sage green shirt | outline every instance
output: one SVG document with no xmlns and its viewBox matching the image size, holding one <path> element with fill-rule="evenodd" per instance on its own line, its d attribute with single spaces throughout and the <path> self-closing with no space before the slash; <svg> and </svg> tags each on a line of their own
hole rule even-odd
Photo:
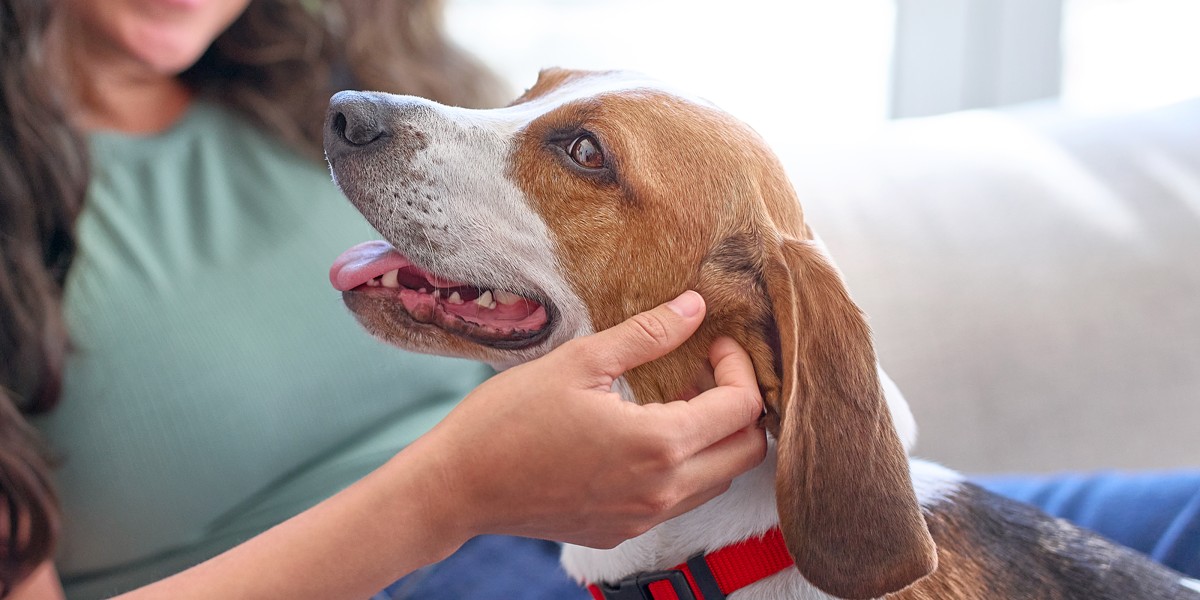
<svg viewBox="0 0 1200 600">
<path fill-rule="evenodd" d="M 354 321 L 327 280 L 327 269 L 342 249 L 377 236 L 333 186 L 325 166 L 306 160 L 223 109 L 197 102 L 176 126 L 160 135 L 139 138 L 102 132 L 92 137 L 93 177 L 85 209 L 78 222 L 80 248 L 67 281 L 65 309 L 74 348 L 66 368 L 64 394 L 58 410 L 36 422 L 63 461 L 56 474 L 66 519 L 58 564 L 70 600 L 105 597 L 160 578 L 229 548 L 323 499 L 377 467 L 437 421 L 491 371 L 476 363 L 404 353 L 371 338 Z"/>
</svg>

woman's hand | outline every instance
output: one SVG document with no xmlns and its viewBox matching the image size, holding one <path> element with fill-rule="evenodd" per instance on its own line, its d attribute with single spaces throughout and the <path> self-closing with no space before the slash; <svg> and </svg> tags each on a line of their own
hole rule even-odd
<svg viewBox="0 0 1200 600">
<path fill-rule="evenodd" d="M 694 333 L 704 317 L 704 303 L 699 294 L 689 291 L 667 304 L 638 315 L 611 329 L 569 342 L 541 358 L 499 374 L 473 391 L 450 415 L 412 447 L 411 460 L 421 459 L 433 474 L 430 487 L 446 506 L 465 534 L 502 533 L 559 540 L 593 547 L 610 547 L 709 500 L 728 488 L 731 479 L 762 461 L 766 448 L 765 434 L 756 424 L 763 407 L 749 357 L 732 339 L 719 339 L 709 353 L 717 386 L 690 400 L 640 406 L 623 400 L 610 388 L 625 371 L 669 353 Z"/>
<path fill-rule="evenodd" d="M 542 358 L 501 373 L 476 389 L 440 424 L 368 476 L 329 499 L 233 549 L 181 573 L 122 596 L 121 600 L 234 598 L 357 599 L 367 597 L 415 569 L 448 556 L 469 538 L 482 533 L 509 533 L 603 547 L 612 546 L 721 493 L 735 476 L 762 461 L 766 449 L 765 435 L 755 424 L 763 408 L 748 356 L 731 339 L 718 340 L 710 354 L 717 386 L 686 402 L 639 406 L 621 400 L 610 388 L 624 371 L 670 352 L 694 332 L 703 318 L 704 306 L 699 294 L 691 292 L 608 330 L 570 342 Z"/>
</svg>

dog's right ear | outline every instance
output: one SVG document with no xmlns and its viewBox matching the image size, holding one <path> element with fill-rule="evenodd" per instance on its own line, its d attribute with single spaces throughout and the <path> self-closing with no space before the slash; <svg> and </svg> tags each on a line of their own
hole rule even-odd
<svg viewBox="0 0 1200 600">
<path fill-rule="evenodd" d="M 819 589 L 843 599 L 874 599 L 902 589 L 936 570 L 936 549 L 917 502 L 905 453 L 894 429 L 876 369 L 876 359 L 867 324 L 846 291 L 839 274 L 814 242 L 786 239 L 768 252 L 763 264 L 764 281 L 778 335 L 775 363 L 780 385 L 763 390 L 770 424 L 778 444 L 777 502 L 781 526 L 787 546 L 801 574 Z"/>
</svg>

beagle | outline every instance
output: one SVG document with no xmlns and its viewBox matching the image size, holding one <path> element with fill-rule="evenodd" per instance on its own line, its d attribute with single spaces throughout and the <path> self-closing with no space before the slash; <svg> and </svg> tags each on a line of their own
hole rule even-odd
<svg viewBox="0 0 1200 600">
<path fill-rule="evenodd" d="M 387 342 L 416 351 L 478 359 L 501 369 L 541 356 L 567 340 L 606 328 L 692 288 L 708 300 L 707 320 L 690 340 L 668 356 L 628 372 L 613 388 L 629 401 L 644 403 L 680 399 L 693 387 L 715 337 L 732 336 L 750 353 L 767 409 L 768 458 L 712 501 L 609 550 L 566 546 L 561 564 L 599 599 L 980 599 L 1200 599 L 1197 583 L 1070 524 L 985 491 L 944 467 L 906 457 L 916 431 L 907 403 L 878 367 L 869 328 L 808 222 L 779 161 L 750 128 L 706 102 L 635 75 L 551 69 L 509 107 L 492 110 L 453 109 L 421 98 L 345 91 L 333 97 L 326 121 L 325 149 L 335 182 L 387 240 L 351 247 L 331 267 L 330 280 L 363 327 Z"/>
</svg>

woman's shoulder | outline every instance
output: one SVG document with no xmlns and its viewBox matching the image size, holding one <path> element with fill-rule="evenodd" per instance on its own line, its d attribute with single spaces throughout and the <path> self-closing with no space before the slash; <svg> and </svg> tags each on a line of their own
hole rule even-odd
<svg viewBox="0 0 1200 600">
<path fill-rule="evenodd" d="M 168 213 L 179 213 L 176 218 L 194 221 L 197 212 L 216 211 L 242 213 L 266 224 L 284 221 L 314 204 L 342 203 L 323 161 L 303 154 L 229 108 L 198 99 L 174 125 L 159 133 L 141 136 L 108 132 L 93 133 L 90 140 L 93 175 L 85 210 L 89 212 L 117 210 L 130 217 L 172 218 Z"/>
<path fill-rule="evenodd" d="M 149 134 L 134 134 L 112 131 L 95 131 L 89 135 L 93 161 L 102 167 L 112 163 L 136 159 L 162 162 L 189 151 L 218 148 L 223 156 L 233 159 L 245 154 L 266 154 L 290 161 L 301 161 L 311 168 L 324 169 L 319 161 L 303 157 L 294 149 L 233 109 L 207 99 L 197 98 L 177 121 L 162 131 Z"/>
</svg>

